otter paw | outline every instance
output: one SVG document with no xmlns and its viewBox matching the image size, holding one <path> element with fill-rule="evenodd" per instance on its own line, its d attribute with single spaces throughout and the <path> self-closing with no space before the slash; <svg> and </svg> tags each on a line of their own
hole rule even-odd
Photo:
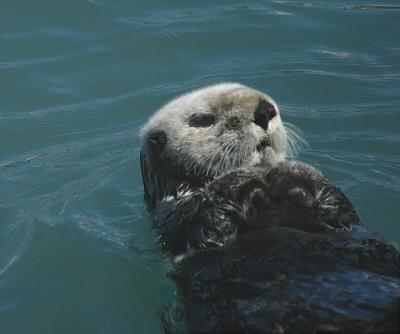
<svg viewBox="0 0 400 334">
<path fill-rule="evenodd" d="M 270 201 L 267 184 L 262 180 L 256 179 L 252 179 L 245 183 L 239 188 L 238 197 L 239 203 L 245 208 L 252 208 L 257 211 L 264 209 L 267 207 Z"/>
<path fill-rule="evenodd" d="M 296 186 L 288 190 L 287 197 L 291 200 L 297 203 L 298 205 L 310 208 L 314 205 L 315 201 L 315 194 L 311 193 L 308 189 L 303 188 L 299 186 Z"/>
<path fill-rule="evenodd" d="M 311 207 L 314 203 L 319 193 L 325 184 L 326 180 L 319 171 L 310 166 L 300 162 L 294 161 L 286 161 L 279 164 L 268 173 L 264 178 L 270 189 L 271 195 L 279 201 L 286 200 L 291 201 L 305 207 Z"/>
</svg>

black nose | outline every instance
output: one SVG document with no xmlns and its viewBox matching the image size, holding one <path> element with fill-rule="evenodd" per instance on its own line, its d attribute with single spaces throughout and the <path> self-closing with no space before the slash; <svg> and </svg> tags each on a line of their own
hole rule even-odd
<svg viewBox="0 0 400 334">
<path fill-rule="evenodd" d="M 265 100 L 261 99 L 254 113 L 254 123 L 258 125 L 264 129 L 265 130 L 267 130 L 269 121 L 277 115 L 277 113 L 273 105 L 269 103 Z"/>
</svg>

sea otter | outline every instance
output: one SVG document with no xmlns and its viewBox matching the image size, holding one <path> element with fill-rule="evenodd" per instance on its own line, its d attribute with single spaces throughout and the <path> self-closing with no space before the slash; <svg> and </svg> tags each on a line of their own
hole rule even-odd
<svg viewBox="0 0 400 334">
<path fill-rule="evenodd" d="M 164 318 L 166 331 L 213 332 L 275 332 L 365 331 L 373 322 L 383 318 L 389 308 L 398 306 L 400 263 L 398 251 L 377 235 L 363 226 L 350 200 L 315 168 L 298 161 L 289 160 L 291 146 L 298 137 L 292 129 L 282 122 L 277 104 L 270 96 L 240 84 L 226 83 L 204 88 L 179 97 L 165 105 L 150 119 L 141 132 L 142 143 L 141 162 L 145 200 L 154 218 L 162 247 L 176 264 L 172 276 L 178 287 L 178 303 Z"/>
</svg>

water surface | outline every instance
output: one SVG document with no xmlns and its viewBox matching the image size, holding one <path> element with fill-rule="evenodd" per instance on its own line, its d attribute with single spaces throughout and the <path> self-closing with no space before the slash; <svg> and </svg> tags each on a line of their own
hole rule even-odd
<svg viewBox="0 0 400 334">
<path fill-rule="evenodd" d="M 174 96 L 210 84 L 225 81 L 237 81 L 269 93 L 280 105 L 283 119 L 301 127 L 310 147 L 301 149 L 298 158 L 319 168 L 353 200 L 365 224 L 378 231 L 394 244 L 399 243 L 400 153 L 400 5 L 395 1 L 358 2 L 340 1 L 171 1 L 149 1 L 138 3 L 126 0 L 17 1 L 3 0 L 0 16 L 0 333 L 161 333 L 159 314 L 165 305 L 175 300 L 174 287 L 165 277 L 170 265 L 162 256 L 142 199 L 142 187 L 138 159 L 139 147 L 138 130 L 155 110 Z"/>
</svg>

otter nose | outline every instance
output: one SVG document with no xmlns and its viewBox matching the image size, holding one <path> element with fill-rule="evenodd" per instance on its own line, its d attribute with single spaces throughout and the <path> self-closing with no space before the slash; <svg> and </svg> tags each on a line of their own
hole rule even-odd
<svg viewBox="0 0 400 334">
<path fill-rule="evenodd" d="M 261 99 L 254 113 L 254 123 L 258 125 L 264 129 L 265 130 L 267 130 L 269 121 L 277 115 L 277 113 L 273 105 L 269 103 L 265 100 Z"/>
</svg>

